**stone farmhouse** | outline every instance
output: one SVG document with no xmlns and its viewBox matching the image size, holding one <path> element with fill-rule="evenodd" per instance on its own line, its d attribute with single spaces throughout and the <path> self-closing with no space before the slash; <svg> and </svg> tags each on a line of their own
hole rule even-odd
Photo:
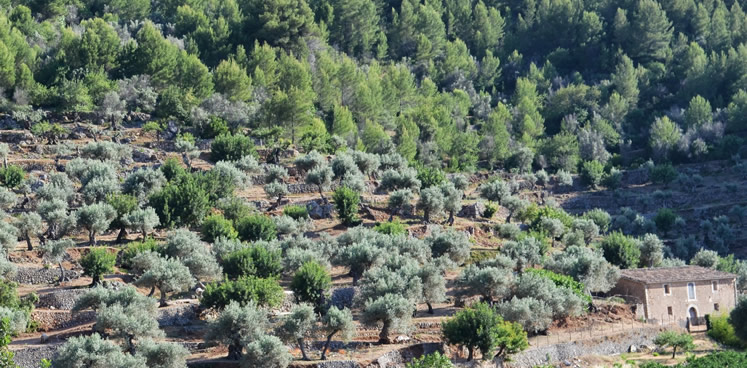
<svg viewBox="0 0 747 368">
<path fill-rule="evenodd" d="M 665 324 L 676 323 L 684 327 L 688 327 L 704 325 L 704 316 L 710 314 L 727 313 L 735 307 L 737 299 L 736 275 L 698 266 L 682 266 L 667 268 L 647 268 L 622 270 L 620 278 L 616 286 L 610 293 L 624 298 L 635 305 L 635 311 L 637 316 L 650 322 Z"/>
</svg>

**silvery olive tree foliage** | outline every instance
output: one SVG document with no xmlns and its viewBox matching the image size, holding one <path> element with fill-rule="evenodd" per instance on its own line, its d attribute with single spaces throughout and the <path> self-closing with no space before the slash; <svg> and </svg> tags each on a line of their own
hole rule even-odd
<svg viewBox="0 0 747 368">
<path fill-rule="evenodd" d="M 132 195 L 138 198 L 139 203 L 143 204 L 147 202 L 149 197 L 153 194 L 160 191 L 166 185 L 166 179 L 162 171 L 160 170 L 148 167 L 144 167 L 133 171 L 127 175 L 122 186 L 122 191 L 123 193 Z"/>
<path fill-rule="evenodd" d="M 323 191 L 328 190 L 332 182 L 333 172 L 331 168 L 327 165 L 320 165 L 310 170 L 306 175 L 305 180 L 306 184 L 313 185 L 317 187 L 320 196 L 323 203 L 327 203 L 327 199 L 324 196 Z"/>
<path fill-rule="evenodd" d="M 147 368 L 146 362 L 142 359 L 122 351 L 121 347 L 112 341 L 103 338 L 98 334 L 86 336 L 71 337 L 61 346 L 57 355 L 52 361 L 53 366 L 68 367 L 84 366 L 89 367 L 130 368 Z"/>
<path fill-rule="evenodd" d="M 312 151 L 296 159 L 294 163 L 300 172 L 306 173 L 316 168 L 326 165 L 326 160 L 320 153 L 313 149 Z"/>
<path fill-rule="evenodd" d="M 143 242 L 146 239 L 147 235 L 160 225 L 160 220 L 155 210 L 151 206 L 144 209 L 137 209 L 127 214 L 122 221 L 129 230 L 141 233 Z"/>
<path fill-rule="evenodd" d="M 455 266 L 461 266 L 469 258 L 471 245 L 469 238 L 466 233 L 461 232 L 451 229 L 445 229 L 435 228 L 430 235 L 424 238 L 425 243 L 431 248 L 433 258 L 443 257 Z"/>
<path fill-rule="evenodd" d="M 496 300 L 500 300 L 509 295 L 510 289 L 513 284 L 513 270 L 516 262 L 504 256 L 500 255 L 493 259 L 479 264 L 471 264 L 463 269 L 457 281 L 458 290 L 461 296 L 466 296 L 479 295 L 482 300 L 491 304 Z"/>
<path fill-rule="evenodd" d="M 305 343 L 305 339 L 312 337 L 316 329 L 317 317 L 312 306 L 308 304 L 300 304 L 294 306 L 289 313 L 283 320 L 279 328 L 280 335 L 288 342 L 292 342 L 297 344 L 301 351 L 303 360 L 310 360 L 306 352 Z"/>
<path fill-rule="evenodd" d="M 135 284 L 139 286 L 159 288 L 160 294 L 160 306 L 163 307 L 167 306 L 167 295 L 170 293 L 186 291 L 193 286 L 195 281 L 189 269 L 177 259 L 169 258 L 163 258 L 157 257 L 154 261 L 136 281 Z"/>
<path fill-rule="evenodd" d="M 184 264 L 188 269 L 194 279 L 201 283 L 204 282 L 216 281 L 222 278 L 222 269 L 218 263 L 209 245 L 201 240 L 199 235 L 186 229 L 178 229 L 169 233 L 166 241 L 163 245 L 162 250 L 163 254 L 176 260 Z"/>
<path fill-rule="evenodd" d="M 60 272 L 60 277 L 59 282 L 61 283 L 65 281 L 65 272 L 62 263 L 67 254 L 67 250 L 76 244 L 70 239 L 62 239 L 60 240 L 52 240 L 46 242 L 39 247 L 44 260 L 50 263 L 55 263 L 58 265 Z"/>
<path fill-rule="evenodd" d="M 89 238 L 89 242 L 91 246 L 96 245 L 96 234 L 108 230 L 111 223 L 116 218 L 116 211 L 111 205 L 104 203 L 93 203 L 95 204 L 86 205 L 77 210 L 75 214 L 78 226 L 87 230 Z"/>
<path fill-rule="evenodd" d="M 228 346 L 228 359 L 237 360 L 241 358 L 244 354 L 244 343 L 256 341 L 266 333 L 270 326 L 266 310 L 257 307 L 255 303 L 251 302 L 241 306 L 238 302 L 232 301 L 216 318 L 208 323 L 207 332 L 204 339 L 209 342 L 216 342 Z"/>
<path fill-rule="evenodd" d="M 65 173 L 72 179 L 76 179 L 81 183 L 81 187 L 79 191 L 83 196 L 87 203 L 92 203 L 104 201 L 108 194 L 119 192 L 120 188 L 117 174 L 117 170 L 110 162 L 101 161 L 90 159 L 76 158 L 67 163 Z"/>
<path fill-rule="evenodd" d="M 390 211 L 389 221 L 393 221 L 394 216 L 400 214 L 404 211 L 409 211 L 412 206 L 411 202 L 413 201 L 414 197 L 413 192 L 409 189 L 400 189 L 394 191 L 390 193 L 388 200 L 387 206 Z"/>
<path fill-rule="evenodd" d="M 193 141 L 180 136 L 175 140 L 174 145 L 176 151 L 181 154 L 182 159 L 187 168 L 191 170 L 192 168 L 192 160 L 199 156 L 199 150 Z"/>
<path fill-rule="evenodd" d="M 14 226 L 18 229 L 19 234 L 26 240 L 27 246 L 27 250 L 33 250 L 32 241 L 32 237 L 40 237 L 43 233 L 43 223 L 42 218 L 37 212 L 23 212 L 16 217 L 13 222 Z"/>
<path fill-rule="evenodd" d="M 59 239 L 70 231 L 75 228 L 77 222 L 76 215 L 69 213 L 68 204 L 66 201 L 55 198 L 50 200 L 44 200 L 40 201 L 37 207 L 37 211 L 41 216 L 48 226 L 44 236 L 53 240 Z"/>
<path fill-rule="evenodd" d="M 620 272 L 619 268 L 609 263 L 603 256 L 600 251 L 581 246 L 574 245 L 566 248 L 563 252 L 555 252 L 545 263 L 545 268 L 560 274 L 568 275 L 585 285 L 588 292 L 606 292 L 613 288 L 616 284 L 620 276 Z"/>
<path fill-rule="evenodd" d="M 424 216 L 424 221 L 428 224 L 431 220 L 431 216 L 438 216 L 442 214 L 444 207 L 444 195 L 440 188 L 434 186 L 421 190 L 419 199 L 417 205 L 418 208 L 423 210 Z"/>
<path fill-rule="evenodd" d="M 276 201 L 272 208 L 277 207 L 288 193 L 288 189 L 285 181 L 288 176 L 287 170 L 280 166 L 276 165 L 264 165 L 265 183 L 264 189 L 269 199 L 276 199 Z"/>
<path fill-rule="evenodd" d="M 101 161 L 108 161 L 115 164 L 121 162 L 126 163 L 132 160 L 132 149 L 129 145 L 106 141 L 99 141 L 97 142 L 89 142 L 80 149 L 81 154 L 84 158 L 100 160 Z"/>
</svg>

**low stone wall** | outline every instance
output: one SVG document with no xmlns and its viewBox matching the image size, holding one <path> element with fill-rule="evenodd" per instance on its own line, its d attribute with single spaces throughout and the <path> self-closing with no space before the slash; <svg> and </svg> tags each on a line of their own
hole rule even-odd
<svg viewBox="0 0 747 368">
<path fill-rule="evenodd" d="M 89 290 L 87 289 L 70 289 L 68 290 L 57 290 L 52 292 L 39 295 L 39 300 L 36 304 L 37 308 L 64 310 L 72 310 L 76 299 Z"/>
<path fill-rule="evenodd" d="M 74 313 L 67 310 L 34 310 L 31 315 L 32 319 L 38 322 L 40 331 L 51 331 L 68 328 L 94 322 L 95 320 L 95 311 L 83 311 Z"/>
<path fill-rule="evenodd" d="M 21 368 L 39 368 L 41 359 L 49 359 L 54 356 L 56 352 L 63 343 L 58 343 L 56 344 L 51 344 L 42 346 L 30 347 L 20 350 L 14 351 L 15 354 L 14 359 L 15 363 Z"/>
<path fill-rule="evenodd" d="M 597 355 L 608 356 L 628 352 L 631 346 L 653 346 L 653 341 L 658 334 L 666 329 L 662 327 L 651 327 L 628 331 L 617 334 L 580 341 L 575 341 L 564 343 L 530 348 L 519 354 L 512 356 L 512 362 L 504 364 L 506 367 L 517 368 L 531 368 L 539 365 L 565 363 L 582 356 Z"/>
<path fill-rule="evenodd" d="M 11 280 L 21 284 L 34 285 L 53 284 L 59 281 L 60 273 L 59 269 L 55 267 L 51 268 L 35 267 L 29 267 L 21 266 L 23 267 L 18 267 L 14 275 Z M 69 270 L 65 270 L 65 273 L 68 280 L 79 278 L 81 275 L 81 271 Z"/>
</svg>

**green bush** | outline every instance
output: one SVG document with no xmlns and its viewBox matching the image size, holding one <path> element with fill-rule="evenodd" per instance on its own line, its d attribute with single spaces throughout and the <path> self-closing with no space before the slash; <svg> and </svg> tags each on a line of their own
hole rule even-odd
<svg viewBox="0 0 747 368">
<path fill-rule="evenodd" d="M 322 305 L 326 294 L 331 285 L 331 278 L 325 267 L 314 261 L 310 261 L 303 264 L 296 272 L 291 283 L 291 289 L 294 293 L 297 303 L 305 302 L 314 305 L 319 309 Z"/>
<path fill-rule="evenodd" d="M 227 280 L 217 283 L 211 283 L 207 285 L 200 301 L 201 305 L 206 308 L 211 308 L 222 309 L 232 301 L 237 301 L 243 305 L 251 301 L 256 302 L 259 306 L 276 307 L 280 305 L 284 298 L 284 291 L 275 278 L 260 278 L 253 276 L 244 276 L 234 280 Z"/>
<path fill-rule="evenodd" d="M 161 166 L 160 169 L 164 175 L 167 181 L 171 182 L 177 179 L 183 178 L 188 175 L 187 171 L 183 166 L 180 160 L 175 157 L 168 157 Z"/>
<path fill-rule="evenodd" d="M 277 230 L 275 222 L 269 216 L 256 214 L 258 215 L 245 216 L 237 221 L 235 227 L 241 240 L 251 242 L 262 240 L 267 241 L 274 240 L 277 236 Z"/>
<path fill-rule="evenodd" d="M 144 241 L 137 241 L 128 243 L 126 247 L 121 251 L 120 262 L 121 266 L 125 268 L 130 268 L 132 259 L 139 254 L 147 251 L 151 251 L 155 252 L 158 250 L 159 246 L 158 242 L 154 239 L 149 237 Z"/>
<path fill-rule="evenodd" d="M 380 233 L 390 235 L 396 235 L 405 234 L 407 231 L 407 226 L 399 221 L 395 220 L 390 222 L 384 222 L 377 224 L 374 228 L 374 230 Z"/>
<path fill-rule="evenodd" d="M 211 158 L 214 162 L 223 161 L 237 161 L 247 155 L 258 156 L 251 138 L 238 134 L 237 135 L 223 134 L 214 139 L 211 145 Z"/>
<path fill-rule="evenodd" d="M 718 342 L 724 345 L 736 348 L 744 348 L 745 344 L 736 336 L 734 328 L 729 321 L 729 317 L 728 314 L 722 314 L 718 315 L 709 315 L 710 328 L 707 335 L 709 336 Z"/>
<path fill-rule="evenodd" d="M 657 229 L 666 233 L 673 228 L 674 225 L 677 218 L 677 215 L 671 209 L 665 208 L 661 208 L 657 213 L 654 219 Z"/>
<path fill-rule="evenodd" d="M 83 268 L 85 275 L 92 277 L 92 285 L 95 285 L 99 283 L 103 275 L 113 272 L 114 267 L 116 260 L 116 254 L 108 252 L 107 248 L 100 247 L 90 248 L 90 252 L 80 259 L 80 263 Z"/>
<path fill-rule="evenodd" d="M 238 236 L 238 232 L 234 229 L 232 221 L 227 219 L 222 215 L 216 213 L 205 218 L 202 225 L 202 235 L 204 240 L 211 243 L 215 241 L 219 237 L 230 239 L 236 239 Z"/>
<path fill-rule="evenodd" d="M 436 186 L 440 184 L 445 181 L 446 177 L 443 171 L 437 168 L 424 166 L 419 166 L 417 169 L 417 178 L 421 183 L 421 190 L 432 186 Z"/>
<path fill-rule="evenodd" d="M 488 203 L 487 205 L 486 203 L 485 209 L 482 215 L 484 218 L 488 219 L 492 218 L 497 211 L 499 206 Z"/>
<path fill-rule="evenodd" d="M 289 205 L 283 208 L 283 214 L 288 216 L 296 220 L 309 218 L 308 211 L 304 206 L 294 205 Z"/>
<path fill-rule="evenodd" d="M 678 175 L 678 171 L 670 164 L 664 164 L 660 165 L 657 165 L 651 168 L 649 172 L 650 179 L 653 183 L 660 184 L 668 184 L 675 180 Z"/>
<path fill-rule="evenodd" d="M 535 203 L 532 203 L 521 211 L 518 215 L 518 218 L 522 221 L 529 224 L 531 228 L 539 230 L 541 227 L 541 220 L 545 217 L 560 220 L 566 228 L 572 228 L 574 218 L 564 210 L 562 208 L 549 206 L 539 206 Z"/>
<path fill-rule="evenodd" d="M 639 263 L 640 254 L 640 250 L 634 239 L 625 235 L 622 232 L 616 231 L 610 234 L 603 240 L 601 245 L 604 257 L 607 261 L 624 269 L 629 268 L 636 268 Z"/>
<path fill-rule="evenodd" d="M 581 177 L 584 183 L 596 189 L 601 183 L 604 177 L 604 165 L 599 162 L 595 160 L 584 162 L 581 168 Z"/>
<path fill-rule="evenodd" d="M 202 138 L 209 139 L 214 138 L 218 136 L 230 134 L 229 129 L 227 122 L 223 119 L 215 116 L 211 116 L 209 123 L 202 126 L 200 131 L 200 135 Z"/>
<path fill-rule="evenodd" d="M 360 196 L 359 193 L 349 188 L 343 186 L 334 191 L 333 198 L 338 215 L 338 216 L 344 225 L 349 226 L 359 223 L 359 220 L 357 215 Z"/>
<path fill-rule="evenodd" d="M 454 367 L 450 360 L 447 356 L 443 355 L 438 352 L 435 352 L 430 354 L 424 355 L 419 358 L 412 359 L 412 362 L 407 364 L 406 368 L 450 368 Z"/>
<path fill-rule="evenodd" d="M 11 188 L 16 188 L 22 184 L 26 176 L 25 170 L 19 166 L 14 165 L 10 165 L 6 168 L 0 168 L 0 182 L 4 187 Z"/>
<path fill-rule="evenodd" d="M 175 227 L 199 225 L 210 207 L 210 203 L 208 195 L 200 185 L 190 176 L 186 176 L 180 180 L 176 180 L 168 184 L 160 191 L 151 196 L 149 201 L 149 205 L 154 208 L 159 218 L 161 226 L 170 228 Z"/>
<path fill-rule="evenodd" d="M 279 250 L 269 250 L 261 244 L 255 244 L 255 245 L 235 251 L 223 256 L 222 263 L 224 272 L 229 278 L 234 279 L 244 276 L 255 276 L 263 278 L 278 277 L 282 271 L 281 255 Z"/>
</svg>

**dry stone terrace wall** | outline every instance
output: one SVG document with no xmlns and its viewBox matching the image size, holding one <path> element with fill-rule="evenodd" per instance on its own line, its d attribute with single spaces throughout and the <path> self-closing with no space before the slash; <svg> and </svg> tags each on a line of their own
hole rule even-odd
<svg viewBox="0 0 747 368">
<path fill-rule="evenodd" d="M 58 268 L 54 267 L 48 268 L 36 267 L 18 266 L 15 274 L 9 279 L 20 284 L 35 285 L 54 284 L 60 279 L 60 272 Z M 80 271 L 72 270 L 64 270 L 65 274 L 68 279 L 75 279 L 80 277 L 82 273 Z"/>
</svg>

